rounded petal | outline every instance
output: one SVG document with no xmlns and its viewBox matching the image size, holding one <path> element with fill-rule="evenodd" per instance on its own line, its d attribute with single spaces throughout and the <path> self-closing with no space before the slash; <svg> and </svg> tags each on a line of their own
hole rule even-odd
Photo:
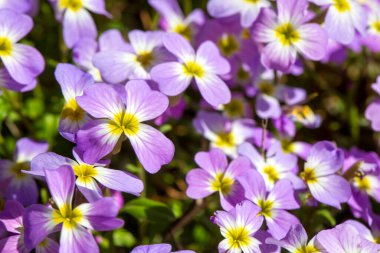
<svg viewBox="0 0 380 253">
<path fill-rule="evenodd" d="M 219 173 L 224 173 L 227 168 L 228 164 L 228 161 L 226 156 L 220 149 L 214 148 L 207 152 L 198 152 L 195 156 L 195 161 L 198 165 L 201 168 L 206 171 L 211 175 L 213 176 Z"/>
<path fill-rule="evenodd" d="M 283 72 L 287 72 L 291 66 L 295 63 L 296 59 L 296 49 L 291 46 L 282 46 L 279 42 L 275 41 L 274 41 L 265 46 L 261 56 L 261 61 L 264 66 L 271 69 L 278 70 Z"/>
<path fill-rule="evenodd" d="M 140 122 L 157 118 L 159 116 L 168 108 L 169 102 L 168 98 L 164 95 L 157 91 L 153 91 L 145 81 L 141 80 L 134 80 L 128 82 L 125 87 L 127 96 L 126 101 L 126 110 L 127 112 L 135 115 Z"/>
<path fill-rule="evenodd" d="M 299 203 L 295 199 L 293 187 L 290 181 L 285 179 L 283 179 L 276 182 L 272 190 L 268 195 L 268 199 L 273 200 L 274 203 L 273 208 L 284 209 L 288 210 L 295 209 L 299 208 L 300 207 Z"/>
<path fill-rule="evenodd" d="M 29 205 L 37 203 L 38 197 L 38 188 L 36 183 L 33 178 L 27 175 L 22 178 L 17 178 L 17 177 L 12 180 L 7 187 L 6 192 L 6 196 L 5 196 L 7 200 L 16 200 L 18 201 L 25 206 L 29 206 Z"/>
<path fill-rule="evenodd" d="M 95 23 L 90 14 L 87 10 L 83 8 L 77 11 L 66 10 L 64 14 L 63 21 L 63 35 L 65 43 L 70 49 L 82 38 L 93 38 L 95 39 L 97 35 L 97 31 Z"/>
<path fill-rule="evenodd" d="M 328 34 L 329 38 L 346 45 L 350 44 L 353 41 L 355 33 L 355 28 L 352 23 L 351 18 L 350 12 L 339 12 L 336 8 L 331 7 L 333 8 L 329 8 L 325 18 L 325 28 Z"/>
<path fill-rule="evenodd" d="M 323 28 L 316 24 L 305 24 L 298 28 L 298 31 L 300 35 L 301 39 L 294 44 L 300 52 L 308 58 L 315 61 L 320 60 L 324 58 L 326 53 L 328 40 L 328 36 Z"/>
<path fill-rule="evenodd" d="M 202 96 L 210 105 L 214 106 L 218 106 L 222 104 L 226 104 L 230 102 L 231 98 L 231 92 L 226 83 L 216 75 L 212 74 L 208 74 L 200 78 L 196 77 L 196 82 Z"/>
<path fill-rule="evenodd" d="M 128 136 L 139 160 L 145 169 L 150 173 L 156 173 L 160 169 L 162 165 L 168 164 L 173 158 L 174 154 L 174 146 L 172 142 L 159 131 L 148 125 L 144 124 L 140 124 L 139 131 L 136 135 Z"/>
<path fill-rule="evenodd" d="M 183 62 L 194 61 L 195 57 L 195 53 L 194 50 L 188 41 L 182 36 L 178 34 L 174 33 L 169 33 L 165 35 L 163 39 L 163 43 L 166 49 L 177 57 Z"/>
<path fill-rule="evenodd" d="M 99 249 L 95 240 L 93 236 L 90 231 L 80 226 L 76 226 L 76 227 L 72 229 L 64 226 L 62 229 L 60 239 L 60 253 L 64 253 L 68 252 L 75 253 L 89 252 L 94 253 L 99 253 Z"/>
<path fill-rule="evenodd" d="M 207 72 L 212 73 L 214 73 L 220 75 L 224 75 L 229 73 L 231 69 L 229 62 L 223 57 L 221 55 L 218 48 L 217 47 L 214 43 L 210 41 L 206 41 L 201 44 L 197 51 L 196 56 L 196 61 L 200 63 L 203 66 L 205 66 Z"/>
<path fill-rule="evenodd" d="M 49 146 L 48 143 L 35 141 L 29 138 L 22 138 L 17 141 L 16 145 L 16 149 L 14 157 L 14 160 L 19 163 L 32 161 L 33 158 L 40 154 L 47 152 Z"/>
<path fill-rule="evenodd" d="M 1 23 L 0 32 L 0 37 L 6 37 L 10 39 L 14 43 L 18 41 L 24 37 L 32 30 L 33 26 L 33 21 L 29 16 L 21 14 L 19 14 L 11 10 L 7 9 L 1 9 L 0 12 L 0 25 Z M 20 2 L 18 1 L 11 1 L 14 2 Z"/>
<path fill-rule="evenodd" d="M 211 185 L 213 178 L 209 173 L 202 169 L 192 169 L 187 173 L 186 177 L 186 181 L 188 185 L 188 187 L 186 193 L 190 198 L 196 199 L 200 199 L 210 195 L 214 192 L 211 188 Z"/>
<path fill-rule="evenodd" d="M 264 119 L 273 118 L 275 119 L 281 116 L 281 109 L 279 101 L 275 98 L 271 96 L 264 94 L 259 94 L 256 98 L 256 111 L 259 117 Z"/>
</svg>

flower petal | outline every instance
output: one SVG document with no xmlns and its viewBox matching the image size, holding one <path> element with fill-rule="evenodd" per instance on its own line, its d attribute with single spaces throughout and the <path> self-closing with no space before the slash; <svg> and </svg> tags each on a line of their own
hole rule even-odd
<svg viewBox="0 0 380 253">
<path fill-rule="evenodd" d="M 14 252 L 21 253 L 29 253 L 31 250 L 27 248 L 24 244 L 22 235 L 16 234 L 18 235 L 12 235 L 8 237 L 4 238 L 0 240 L 0 251 L 3 253 L 16 253 Z"/>
<path fill-rule="evenodd" d="M 229 73 L 231 69 L 229 62 L 223 57 L 221 55 L 218 48 L 217 47 L 214 43 L 210 41 L 205 41 L 207 42 L 202 43 L 199 47 L 196 54 L 196 61 L 206 68 L 207 72 L 214 73 L 220 75 L 224 75 Z"/>
<path fill-rule="evenodd" d="M 13 178 L 7 187 L 6 192 L 6 199 L 9 200 L 16 200 L 18 201 L 25 206 L 29 206 L 29 205 L 37 203 L 39 193 L 37 185 L 33 178 L 27 175 L 26 175 L 21 178 L 16 178 L 18 177 Z"/>
<path fill-rule="evenodd" d="M 23 227 L 22 218 L 24 212 L 24 208 L 19 202 L 12 200 L 8 201 L 6 201 L 5 206 L 1 213 L 0 214 L 0 222 L 5 228 L 8 232 L 18 234 L 20 233 L 18 229 L 22 227 Z"/>
<path fill-rule="evenodd" d="M 63 226 L 61 233 L 60 240 L 60 252 L 63 253 L 69 252 L 72 253 L 80 253 L 84 252 L 99 253 L 99 249 L 95 240 L 91 232 L 80 226 L 77 226 L 73 228 L 70 228 Z"/>
<path fill-rule="evenodd" d="M 219 173 L 224 173 L 227 168 L 228 164 L 227 157 L 220 149 L 214 148 L 207 152 L 198 152 L 195 156 L 195 161 L 203 170 L 207 171 L 210 175 L 214 176 Z"/>
<path fill-rule="evenodd" d="M 202 96 L 210 105 L 214 106 L 218 106 L 222 104 L 226 104 L 230 102 L 231 98 L 231 92 L 227 85 L 221 78 L 216 75 L 212 74 L 206 74 L 200 78 L 196 77 L 196 82 L 200 92 Z"/>
<path fill-rule="evenodd" d="M 300 223 L 300 222 L 297 217 L 290 213 L 280 209 L 273 209 L 271 213 L 272 213 L 272 217 L 270 218 L 266 218 L 266 222 L 268 227 L 268 230 L 275 239 L 282 239 L 288 232 L 292 226 Z"/>
<path fill-rule="evenodd" d="M 274 202 L 273 208 L 282 209 L 288 209 L 286 210 L 296 209 L 300 207 L 299 203 L 295 199 L 293 187 L 290 181 L 285 179 L 283 179 L 276 182 L 272 190 L 268 195 L 268 199 Z"/>
<path fill-rule="evenodd" d="M 195 59 L 195 54 L 194 50 L 188 41 L 182 36 L 178 34 L 174 33 L 167 33 L 163 38 L 163 43 L 166 49 L 177 57 L 184 63 L 190 61 L 194 61 Z"/>
<path fill-rule="evenodd" d="M 172 142 L 159 131 L 148 125 L 144 124 L 140 124 L 139 131 L 136 135 L 128 136 L 139 160 L 145 169 L 150 173 L 156 173 L 160 169 L 162 165 L 168 164 L 173 158 L 174 154 L 174 146 Z"/>
<path fill-rule="evenodd" d="M 0 14 L 0 24 L 2 24 L 0 28 L 0 37 L 4 36 L 9 38 L 14 43 L 18 41 L 24 37 L 32 30 L 33 26 L 33 21 L 29 16 L 21 14 L 19 14 L 11 10 L 7 9 L 1 9 Z M 13 2 L 17 2 L 15 1 L 10 1 Z"/>
<path fill-rule="evenodd" d="M 17 141 L 16 145 L 16 149 L 14 157 L 14 160 L 19 163 L 24 162 L 28 162 L 32 160 L 33 158 L 42 153 L 47 152 L 48 148 L 48 143 L 44 142 L 38 142 L 28 138 L 22 138 Z"/>
<path fill-rule="evenodd" d="M 102 198 L 103 194 L 101 190 L 94 179 L 91 177 L 84 179 L 86 180 L 80 180 L 82 179 L 78 177 L 76 181 L 76 184 L 79 190 L 83 195 L 89 202 L 93 202 L 98 200 Z"/>
<path fill-rule="evenodd" d="M 81 38 L 93 38 L 95 39 L 97 35 L 97 31 L 96 26 L 89 12 L 86 9 L 82 8 L 77 11 L 66 10 L 64 14 L 63 21 L 63 35 L 65 43 L 71 49 Z"/>
<path fill-rule="evenodd" d="M 298 28 L 297 32 L 298 31 L 301 37 L 295 44 L 298 50 L 308 58 L 316 61 L 320 60 L 324 58 L 326 53 L 328 40 L 328 36 L 323 28 L 316 24 L 305 24 Z"/>
<path fill-rule="evenodd" d="M 26 172 L 33 175 L 44 177 L 45 175 L 44 170 L 53 170 L 57 169 L 63 165 L 70 165 L 74 163 L 74 161 L 73 160 L 59 155 L 53 152 L 48 152 L 39 155 L 35 157 L 32 161 L 30 166 L 32 170 Z"/>
<path fill-rule="evenodd" d="M 186 193 L 190 198 L 196 199 L 200 199 L 210 195 L 214 192 L 216 192 L 211 189 L 211 183 L 213 179 L 213 178 L 209 173 L 202 169 L 192 169 L 187 173 L 186 177 L 186 181 L 188 185 L 188 187 Z"/>
</svg>

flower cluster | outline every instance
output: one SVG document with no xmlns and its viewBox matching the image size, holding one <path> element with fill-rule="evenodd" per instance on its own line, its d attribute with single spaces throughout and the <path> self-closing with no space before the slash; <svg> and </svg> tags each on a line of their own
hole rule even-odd
<svg viewBox="0 0 380 253">
<path fill-rule="evenodd" d="M 0 252 L 47 252 L 51 253 L 120 252 L 115 247 L 123 247 L 134 253 L 206 252 L 235 253 L 270 253 L 286 251 L 294 253 L 380 253 L 380 157 L 374 151 L 379 142 L 378 135 L 359 141 L 360 129 L 380 131 L 380 64 L 375 63 L 376 71 L 366 66 L 379 59 L 380 45 L 380 3 L 376 0 L 205 0 L 196 10 L 191 7 L 193 1 L 149 0 L 140 13 L 143 29 L 129 29 L 126 35 L 115 20 L 121 20 L 120 8 L 136 8 L 130 1 L 80 0 L 51 0 L 41 3 L 36 0 L 0 0 L 0 107 L 0 174 Z M 59 60 L 34 39 L 52 27 L 60 29 L 54 50 L 60 52 Z M 371 86 L 377 97 L 366 99 L 364 106 L 355 106 L 367 91 L 360 87 L 374 82 Z M 39 16 L 51 15 L 55 23 L 43 26 Z M 331 77 L 317 71 L 333 69 Z M 342 92 L 348 102 L 337 102 Z M 339 119 L 350 123 L 348 127 L 340 126 Z M 33 91 L 34 99 L 20 93 Z M 37 101 L 45 95 L 47 103 L 42 105 Z M 44 127 L 53 125 L 53 135 Z M 193 232 L 181 237 L 190 226 Z M 355 60 L 360 62 L 361 69 L 356 70 Z M 100 28 L 100 19 L 109 24 Z M 321 104 L 315 103 L 316 97 L 322 97 Z M 54 96 L 55 89 L 61 91 L 58 97 Z M 344 84 L 341 88 L 332 78 Z M 46 34 L 46 45 L 51 43 Z M 204 246 L 196 245 L 203 240 Z"/>
</svg>

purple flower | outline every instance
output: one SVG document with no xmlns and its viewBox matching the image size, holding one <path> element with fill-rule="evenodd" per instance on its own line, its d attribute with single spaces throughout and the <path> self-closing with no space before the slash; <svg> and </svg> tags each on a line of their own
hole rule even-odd
<svg viewBox="0 0 380 253">
<path fill-rule="evenodd" d="M 194 251 L 188 250 L 183 250 L 172 252 L 171 249 L 172 249 L 171 245 L 167 244 L 154 244 L 150 245 L 141 245 L 134 248 L 131 252 L 132 253 L 194 253 Z"/>
<path fill-rule="evenodd" d="M 78 131 L 77 138 L 77 143 L 80 150 L 84 152 L 83 157 L 86 163 L 93 164 L 105 156 L 113 152 L 117 152 L 120 147 L 121 142 L 127 137 L 130 141 L 140 162 L 147 171 L 151 173 L 155 173 L 160 169 L 162 165 L 169 163 L 172 159 L 174 154 L 174 146 L 172 142 L 164 136 L 161 132 L 142 122 L 154 119 L 162 114 L 168 108 L 168 101 L 167 97 L 157 91 L 153 91 L 143 80 L 134 80 L 127 83 L 125 87 L 119 85 L 115 86 L 104 84 L 98 84 L 89 86 L 84 89 L 84 95 L 77 98 L 78 104 L 88 113 L 95 118 Z"/>
<path fill-rule="evenodd" d="M 242 26 L 247 28 L 251 26 L 253 22 L 257 19 L 262 8 L 270 7 L 271 6 L 269 1 L 265 0 L 252 1 L 242 0 L 227 1 L 223 0 L 210 0 L 207 5 L 207 9 L 211 16 L 218 18 L 224 17 L 228 17 L 236 14 L 240 14 L 240 21 Z"/>
<path fill-rule="evenodd" d="M 102 33 L 99 37 L 99 43 L 93 38 L 84 38 L 79 41 L 74 45 L 73 50 L 73 59 L 76 64 L 85 69 L 88 73 L 92 75 L 95 81 L 99 82 L 103 81 L 102 80 L 101 74 L 98 68 L 93 65 L 93 59 L 94 55 L 98 52 L 112 50 L 131 50 L 129 44 L 125 42 L 123 37 L 119 30 L 112 29 Z"/>
<path fill-rule="evenodd" d="M 366 34 L 361 37 L 361 39 L 362 43 L 368 47 L 371 51 L 376 52 L 380 52 L 380 3 L 379 3 L 375 1 L 372 1 L 368 3 L 370 6 L 370 10 L 366 10 L 368 18 L 367 23 L 367 29 Z"/>
<path fill-rule="evenodd" d="M 286 235 L 285 237 L 280 240 L 277 240 L 273 238 L 267 238 L 266 243 L 274 244 L 280 246 L 280 247 L 285 249 L 290 252 L 297 253 L 316 253 L 321 252 L 316 248 L 315 243 L 315 237 L 308 242 L 308 238 L 307 234 L 305 230 L 301 224 L 295 224 L 297 225 L 293 225 Z"/>
<path fill-rule="evenodd" d="M 308 128 L 313 128 L 311 129 L 317 128 L 321 125 L 322 121 L 320 115 L 315 114 L 313 110 L 307 105 L 297 105 L 293 107 L 292 107 L 289 113 L 289 117 L 295 122 L 299 122 L 300 123 L 304 126 Z"/>
<path fill-rule="evenodd" d="M 35 85 L 35 80 L 38 75 L 41 74 L 45 66 L 44 60 L 41 54 L 37 50 L 30 46 L 21 44 L 17 42 L 28 34 L 33 27 L 33 20 L 28 16 L 14 12 L 8 9 L 0 10 L 0 22 L 2 27 L 0 31 L 0 58 L 12 78 L 18 83 L 26 85 Z"/>
<path fill-rule="evenodd" d="M 0 87 L 3 87 L 10 90 L 20 92 L 27 92 L 34 89 L 36 87 L 37 81 L 38 80 L 34 80 L 27 84 L 22 84 L 14 80 L 11 76 L 6 68 L 1 68 L 0 71 Z"/>
<path fill-rule="evenodd" d="M 83 126 L 91 119 L 81 107 L 77 104 L 76 98 L 83 95 L 83 91 L 85 87 L 94 83 L 94 81 L 90 74 L 84 72 L 71 64 L 66 64 L 62 63 L 57 65 L 55 72 L 55 77 L 61 87 L 62 92 L 66 102 L 62 110 L 61 115 L 59 126 L 59 131 L 62 136 L 70 141 L 74 142 L 77 131 Z"/>
<path fill-rule="evenodd" d="M 272 190 L 276 182 L 281 179 L 287 179 L 291 181 L 295 189 L 299 189 L 303 188 L 303 184 L 301 179 L 296 176 L 298 170 L 297 161 L 297 157 L 291 154 L 285 154 L 282 150 L 280 142 L 275 142 L 270 145 L 270 148 L 266 151 L 265 158 L 260 154 L 253 145 L 249 143 L 245 143 L 239 146 L 238 151 L 239 154 L 248 158 L 249 158 L 255 169 L 260 173 L 263 178 L 265 182 L 266 187 L 268 191 Z"/>
<path fill-rule="evenodd" d="M 97 14 L 104 15 L 110 17 L 110 14 L 106 11 L 105 6 L 104 0 L 58 0 L 54 2 L 58 18 L 62 19 L 63 27 L 63 35 L 65 43 L 67 47 L 72 48 L 80 39 L 85 38 L 91 38 L 95 39 L 97 35 L 97 31 L 95 23 L 89 12 L 89 11 L 93 12 Z"/>
<path fill-rule="evenodd" d="M 143 190 L 144 186 L 141 180 L 123 171 L 119 170 L 110 169 L 106 167 L 105 161 L 98 161 L 93 164 L 88 164 L 83 161 L 78 153 L 73 149 L 73 154 L 76 160 L 73 160 L 56 154 L 52 152 L 41 154 L 37 156 L 32 160 L 29 174 L 42 177 L 44 176 L 44 170 L 56 170 L 64 165 L 70 165 L 77 178 L 75 184 L 88 201 L 92 202 L 102 198 L 103 194 L 101 189 L 99 188 L 98 183 L 110 189 L 137 195 Z"/>
<path fill-rule="evenodd" d="M 259 213 L 257 214 L 265 218 L 269 233 L 277 239 L 283 238 L 289 230 L 292 225 L 299 223 L 299 220 L 293 215 L 286 211 L 287 210 L 298 209 L 300 206 L 295 199 L 294 192 L 291 182 L 288 180 L 280 180 L 275 183 L 271 191 L 267 192 L 267 188 L 264 180 L 260 173 L 255 170 L 251 170 L 242 175 L 238 179 L 244 189 L 246 199 L 252 201 L 255 205 L 259 207 Z"/>
<path fill-rule="evenodd" d="M 220 253 L 228 252 L 259 253 L 261 252 L 259 246 L 261 242 L 254 237 L 255 233 L 259 230 L 263 222 L 263 217 L 258 215 L 260 209 L 249 201 L 244 201 L 234 206 L 236 207 L 228 212 L 224 211 L 217 211 L 211 220 L 220 227 L 221 234 L 225 238 L 219 244 L 218 248 Z"/>
<path fill-rule="evenodd" d="M 189 40 L 193 37 L 196 29 L 204 23 L 205 19 L 203 11 L 200 9 L 195 9 L 185 18 L 181 10 L 177 0 L 149 0 L 149 4 L 161 14 L 160 26 L 167 32 L 174 32 L 180 34 Z"/>
<path fill-rule="evenodd" d="M 194 119 L 193 124 L 198 132 L 211 142 L 211 147 L 219 148 L 226 154 L 232 157 L 237 157 L 237 149 L 239 145 L 252 138 L 255 137 L 257 131 L 256 130 L 254 121 L 250 119 L 240 119 L 231 121 L 221 115 L 217 113 L 206 112 L 200 111 L 198 114 L 196 119 Z"/>
<path fill-rule="evenodd" d="M 31 7 L 31 1 L 29 0 L 7 1 L 9 0 L 0 0 L 0 10 L 3 9 L 9 9 L 18 13 L 22 13 L 24 14 L 30 11 Z"/>
<path fill-rule="evenodd" d="M 380 122 L 379 118 L 380 104 L 380 98 L 378 98 L 370 104 L 368 106 L 365 112 L 365 117 L 371 122 L 371 126 L 374 131 L 380 131 Z M 380 94 L 380 75 L 377 79 L 376 83 L 372 84 L 372 88 L 379 96 Z"/>
<path fill-rule="evenodd" d="M 203 98 L 210 104 L 214 106 L 228 103 L 231 99 L 231 93 L 227 85 L 219 76 L 230 73 L 230 66 L 227 60 L 220 56 L 218 48 L 210 40 L 201 44 L 196 53 L 188 41 L 178 34 L 170 33 L 163 36 L 163 43 L 167 50 L 173 54 L 178 58 L 179 62 L 169 62 L 160 64 L 154 67 L 151 71 L 152 79 L 158 83 L 160 91 L 169 96 L 176 96 L 183 92 L 190 84 L 194 78 Z"/>
<path fill-rule="evenodd" d="M 375 243 L 379 243 L 380 235 L 379 225 L 379 220 L 377 219 L 370 227 L 370 229 L 366 227 L 366 226 L 359 222 L 354 220 L 348 220 L 344 222 L 344 224 L 348 224 L 354 227 L 359 232 L 360 236 L 369 241 Z"/>
<path fill-rule="evenodd" d="M 27 138 L 22 138 L 17 141 L 13 161 L 7 160 L 0 160 L 0 181 L 2 185 L 7 185 L 5 194 L 6 200 L 17 200 L 25 206 L 36 203 L 38 198 L 38 190 L 37 185 L 32 177 L 22 172 L 30 170 L 30 161 L 36 156 L 47 151 L 48 149 L 48 144 L 44 142 L 37 142 Z"/>
<path fill-rule="evenodd" d="M 357 1 L 353 0 L 309 0 L 317 5 L 324 6 L 329 6 L 325 19 L 325 23 L 324 26 L 328 34 L 329 38 L 346 45 L 351 43 L 354 39 L 355 35 L 355 31 L 362 33 L 364 33 L 366 25 L 367 15 L 364 9 Z"/>
<path fill-rule="evenodd" d="M 23 221 L 24 207 L 20 203 L 16 201 L 11 200 L 6 202 L 4 210 L 0 214 L 0 222 L 5 228 L 8 233 L 8 235 L 0 240 L 0 251 L 6 253 L 17 252 L 24 253 L 28 253 L 34 248 L 27 248 L 24 242 L 24 232 Z M 53 240 L 47 237 L 36 246 L 36 252 L 56 253 L 59 249 L 59 245 Z"/>
<path fill-rule="evenodd" d="M 346 223 L 344 223 L 339 225 L 332 229 L 322 231 L 317 234 L 316 238 L 318 247 L 321 252 L 330 253 L 345 253 L 349 252 L 366 253 L 372 253 L 380 251 L 380 245 L 371 242 L 365 239 L 361 233 L 353 226 Z"/>
<path fill-rule="evenodd" d="M 320 202 L 340 209 L 340 203 L 347 202 L 351 195 L 351 191 L 349 183 L 342 177 L 336 174 L 343 166 L 344 155 L 343 151 L 337 148 L 333 143 L 326 141 L 321 141 L 313 145 L 307 158 L 307 160 L 304 166 L 304 171 L 300 174 L 301 178 L 305 181 L 313 197 Z"/>
<path fill-rule="evenodd" d="M 25 237 L 24 235 L 25 245 L 30 248 L 33 248 L 41 242 L 45 237 L 54 232 L 61 231 L 60 242 L 60 252 L 71 252 L 75 253 L 86 252 L 99 252 L 97 244 L 90 231 L 90 230 L 105 231 L 116 229 L 123 225 L 123 221 L 119 219 L 115 218 L 119 210 L 116 201 L 111 198 L 104 198 L 92 203 L 84 203 L 75 207 L 72 204 L 75 185 L 75 176 L 70 166 L 65 165 L 55 170 L 45 170 L 45 175 L 48 186 L 55 203 L 58 209 L 53 208 L 42 205 L 33 205 L 26 209 L 23 219 Z"/>
<path fill-rule="evenodd" d="M 186 181 L 188 185 L 187 194 L 190 198 L 198 199 L 206 197 L 216 192 L 219 192 L 222 208 L 225 210 L 230 210 L 238 203 L 244 200 L 244 192 L 242 187 L 236 179 L 238 177 L 246 171 L 250 169 L 250 165 L 249 160 L 243 157 L 236 158 L 228 165 L 227 157 L 220 149 L 211 149 L 210 152 L 198 152 L 195 157 L 195 161 L 200 168 L 196 168 L 189 171 L 186 177 Z"/>
<path fill-rule="evenodd" d="M 112 49 L 96 53 L 93 59 L 94 65 L 99 69 L 103 79 L 107 82 L 115 84 L 124 82 L 128 79 L 142 79 L 147 80 L 151 79 L 150 72 L 151 68 L 155 65 L 171 58 L 166 50 L 162 46 L 162 38 L 164 33 L 161 31 L 145 32 L 137 30 L 132 30 L 128 35 L 131 47 L 128 49 Z"/>
<path fill-rule="evenodd" d="M 321 60 L 325 55 L 327 44 L 327 36 L 324 30 L 317 24 L 306 24 L 309 18 L 307 14 L 308 4 L 306 0 L 277 0 L 277 16 L 272 10 L 268 9 L 263 10 L 258 20 L 253 27 L 253 38 L 257 41 L 266 45 L 263 50 L 261 59 L 264 66 L 268 68 L 287 72 L 296 61 L 297 53 L 300 53 L 307 58 L 313 60 Z"/>
</svg>

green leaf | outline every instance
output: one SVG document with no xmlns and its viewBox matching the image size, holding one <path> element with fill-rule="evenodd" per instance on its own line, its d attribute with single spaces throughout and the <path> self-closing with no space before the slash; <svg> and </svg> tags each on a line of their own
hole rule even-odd
<svg viewBox="0 0 380 253">
<path fill-rule="evenodd" d="M 135 245 L 136 244 L 136 240 L 132 233 L 131 233 L 128 231 L 123 229 L 119 229 L 113 232 L 113 241 L 115 246 L 122 247 L 127 247 L 129 248 Z"/>
<path fill-rule="evenodd" d="M 164 204 L 160 202 L 144 198 L 139 198 L 131 201 L 126 204 L 124 211 L 131 215 L 140 220 L 144 220 L 148 221 L 152 223 L 169 223 L 173 221 L 175 217 L 172 211 L 169 207 Z"/>
<path fill-rule="evenodd" d="M 323 210 L 318 210 L 316 213 L 317 218 L 318 216 L 329 222 L 331 226 L 335 226 L 336 225 L 336 221 L 334 217 L 329 210 L 325 209 L 321 209 Z"/>
</svg>

